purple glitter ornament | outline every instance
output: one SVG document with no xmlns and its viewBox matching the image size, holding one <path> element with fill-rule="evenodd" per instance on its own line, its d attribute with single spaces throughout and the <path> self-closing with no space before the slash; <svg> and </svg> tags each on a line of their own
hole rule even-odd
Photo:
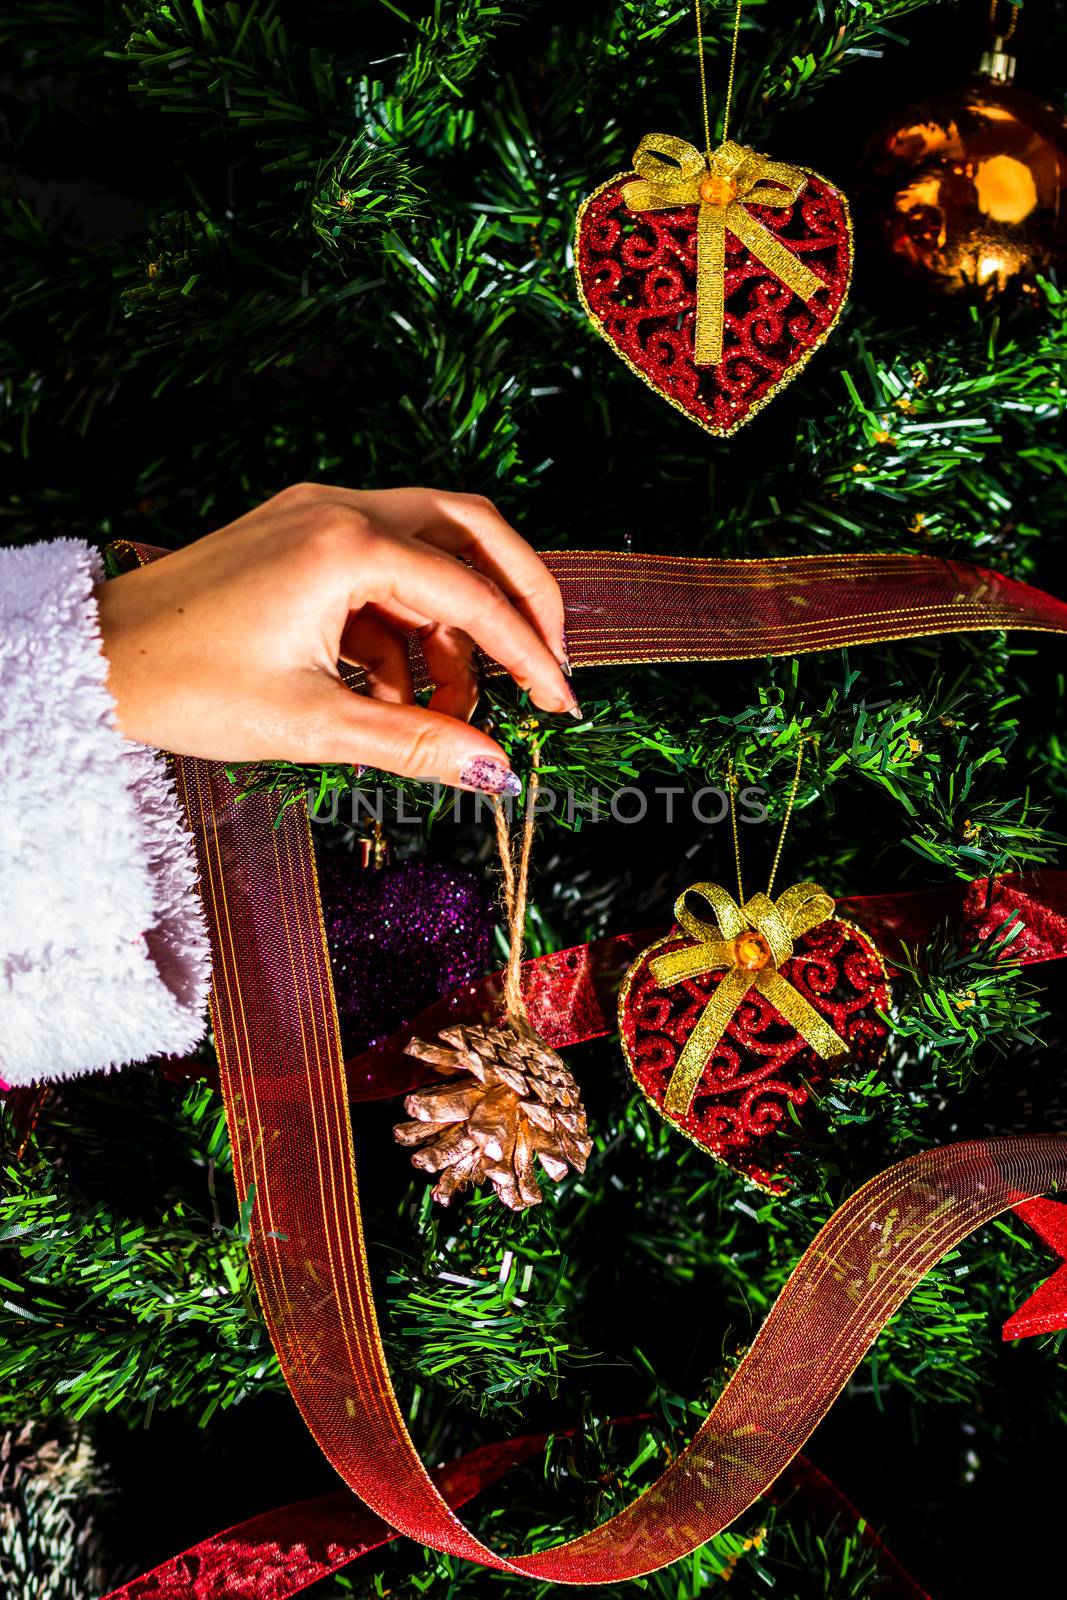
<svg viewBox="0 0 1067 1600">
<path fill-rule="evenodd" d="M 351 1055 L 389 1036 L 435 1000 L 482 975 L 488 970 L 495 915 L 492 900 L 476 874 L 444 862 L 418 857 L 379 867 L 362 867 L 352 855 L 322 851 L 318 863 L 321 895 L 345 1053 Z"/>
</svg>

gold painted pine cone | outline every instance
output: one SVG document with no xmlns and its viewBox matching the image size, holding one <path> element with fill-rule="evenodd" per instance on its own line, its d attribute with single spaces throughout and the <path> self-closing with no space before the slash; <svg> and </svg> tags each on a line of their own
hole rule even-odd
<svg viewBox="0 0 1067 1600">
<path fill-rule="evenodd" d="M 582 1173 L 592 1146 L 577 1085 L 562 1059 L 532 1032 L 508 1025 L 501 1027 L 457 1026 L 441 1031 L 442 1044 L 413 1039 L 406 1051 L 450 1076 L 466 1075 L 466 1081 L 426 1086 L 407 1095 L 404 1108 L 415 1120 L 396 1125 L 393 1135 L 400 1144 L 416 1148 L 411 1159 L 415 1168 L 439 1175 L 432 1196 L 444 1205 L 470 1185 L 490 1181 L 503 1203 L 517 1212 L 543 1200 L 534 1169 L 535 1156 L 551 1179 L 559 1182 L 569 1166 Z"/>
</svg>

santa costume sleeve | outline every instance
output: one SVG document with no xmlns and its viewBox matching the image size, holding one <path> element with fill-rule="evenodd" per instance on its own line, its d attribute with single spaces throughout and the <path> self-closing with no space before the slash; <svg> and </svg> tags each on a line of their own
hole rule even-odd
<svg viewBox="0 0 1067 1600">
<path fill-rule="evenodd" d="M 84 542 L 63 539 L 0 551 L 0 1078 L 8 1087 L 114 1068 L 159 1054 L 188 1052 L 202 1038 L 209 977 L 209 950 L 198 894 L 194 851 L 163 756 L 124 739 L 116 728 L 93 590 L 101 575 L 100 557 Z"/>
</svg>

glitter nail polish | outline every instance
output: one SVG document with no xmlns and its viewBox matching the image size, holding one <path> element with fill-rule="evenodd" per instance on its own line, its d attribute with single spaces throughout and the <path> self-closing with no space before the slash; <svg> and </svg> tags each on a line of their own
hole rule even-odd
<svg viewBox="0 0 1067 1600">
<path fill-rule="evenodd" d="M 490 758 L 478 757 L 466 763 L 459 774 L 460 782 L 464 786 L 491 794 L 517 796 L 521 791 L 521 779 L 502 762 Z"/>
</svg>

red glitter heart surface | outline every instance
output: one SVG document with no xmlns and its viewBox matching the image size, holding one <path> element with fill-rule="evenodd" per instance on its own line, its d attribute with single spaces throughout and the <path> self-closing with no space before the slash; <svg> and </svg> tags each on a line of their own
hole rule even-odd
<svg viewBox="0 0 1067 1600">
<path fill-rule="evenodd" d="M 715 366 L 697 366 L 694 360 L 698 205 L 684 205 L 672 210 L 633 212 L 622 196 L 635 173 L 620 173 L 598 188 L 581 206 L 577 222 L 576 265 L 579 296 L 589 318 L 628 366 L 651 387 L 710 434 L 727 437 L 749 420 L 800 372 L 837 323 L 848 292 L 852 262 L 852 229 L 846 197 L 823 177 L 801 167 L 806 183 L 797 201 L 785 206 L 750 205 L 749 215 L 826 283 L 807 302 L 778 279 L 733 232 L 727 232 L 724 283 L 725 310 L 722 360 Z"/>
<path fill-rule="evenodd" d="M 813 1088 L 818 1089 L 843 1071 L 842 1062 L 826 1063 L 755 987 L 742 998 L 705 1068 L 688 1113 L 676 1115 L 665 1108 L 666 1090 L 682 1051 L 723 974 L 710 972 L 662 989 L 650 970 L 650 958 L 693 943 L 687 934 L 677 927 L 642 954 L 629 970 L 620 993 L 619 1022 L 623 1051 L 638 1087 L 656 1109 L 693 1142 L 758 1186 L 778 1194 L 786 1188 L 790 1141 L 780 1131 L 795 1124 L 789 1106 L 801 1115 Z M 875 946 L 858 927 L 833 917 L 795 939 L 794 954 L 781 967 L 782 976 L 822 1015 L 849 1047 L 848 1073 L 875 1065 L 884 1053 L 889 1028 L 878 1014 L 890 1005 L 885 967 Z"/>
</svg>

